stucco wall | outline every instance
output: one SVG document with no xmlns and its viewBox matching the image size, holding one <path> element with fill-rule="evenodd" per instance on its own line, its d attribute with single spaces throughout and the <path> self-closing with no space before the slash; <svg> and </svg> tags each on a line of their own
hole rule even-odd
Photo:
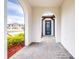
<svg viewBox="0 0 79 59">
<path fill-rule="evenodd" d="M 31 33 L 32 29 L 31 31 L 32 27 L 31 24 L 32 26 L 32 8 L 28 1 L 29 0 L 21 0 L 18 2 L 20 2 L 22 7 L 24 11 L 24 15 L 25 25 L 25 44 L 26 46 L 29 45 L 32 38 L 31 39 L 31 35 L 32 31 Z"/>
<path fill-rule="evenodd" d="M 56 15 L 55 22 L 55 27 L 56 25 L 55 29 L 55 33 L 56 41 L 59 42 L 60 42 L 61 37 L 60 39 L 61 35 L 60 37 L 61 27 L 60 25 L 61 25 L 60 21 L 61 23 L 60 16 L 60 9 L 58 8 L 39 8 L 41 7 L 37 8 L 39 7 L 34 7 L 32 10 L 33 14 L 31 15 L 33 16 L 32 23 L 32 41 L 35 42 L 40 42 L 42 40 L 41 36 L 41 32 L 42 26 L 41 28 L 42 19 L 43 18 L 41 18 L 43 14 L 47 11 L 49 11 L 53 13 L 54 13 L 55 17 Z"/>
<path fill-rule="evenodd" d="M 62 6 L 61 15 L 61 42 L 66 49 L 74 56 L 76 55 L 74 55 L 75 51 L 74 53 L 75 47 L 75 23 L 74 25 L 75 21 L 75 11 L 74 0 L 65 0 Z"/>
</svg>

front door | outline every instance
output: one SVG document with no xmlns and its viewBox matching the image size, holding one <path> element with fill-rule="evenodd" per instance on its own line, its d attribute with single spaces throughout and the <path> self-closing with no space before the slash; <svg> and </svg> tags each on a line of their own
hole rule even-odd
<svg viewBox="0 0 79 59">
<path fill-rule="evenodd" d="M 46 20 L 45 23 L 45 35 L 51 35 L 51 20 Z"/>
</svg>

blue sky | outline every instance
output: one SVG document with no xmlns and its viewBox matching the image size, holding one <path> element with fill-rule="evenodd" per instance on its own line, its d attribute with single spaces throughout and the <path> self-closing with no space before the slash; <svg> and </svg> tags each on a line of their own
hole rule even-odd
<svg viewBox="0 0 79 59">
<path fill-rule="evenodd" d="M 7 21 L 8 25 L 10 23 L 17 23 L 24 24 L 24 14 L 22 8 L 18 2 L 17 0 L 8 0 L 7 7 L 7 15 L 8 13 L 7 18 L 8 18 Z"/>
</svg>

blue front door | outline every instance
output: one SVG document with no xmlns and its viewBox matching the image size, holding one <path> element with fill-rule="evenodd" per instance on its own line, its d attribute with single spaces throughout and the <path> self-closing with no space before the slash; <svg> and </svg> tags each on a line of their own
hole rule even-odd
<svg viewBox="0 0 79 59">
<path fill-rule="evenodd" d="M 45 35 L 51 35 L 51 20 L 46 20 L 45 23 Z"/>
</svg>

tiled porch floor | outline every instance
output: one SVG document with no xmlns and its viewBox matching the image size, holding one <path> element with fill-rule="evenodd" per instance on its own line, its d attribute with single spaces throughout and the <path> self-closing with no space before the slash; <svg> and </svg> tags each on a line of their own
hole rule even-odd
<svg viewBox="0 0 79 59">
<path fill-rule="evenodd" d="M 74 59 L 62 46 L 60 43 L 54 43 L 54 44 L 42 42 L 43 43 L 34 43 L 27 47 L 25 47 L 14 55 L 9 59 Z"/>
</svg>

